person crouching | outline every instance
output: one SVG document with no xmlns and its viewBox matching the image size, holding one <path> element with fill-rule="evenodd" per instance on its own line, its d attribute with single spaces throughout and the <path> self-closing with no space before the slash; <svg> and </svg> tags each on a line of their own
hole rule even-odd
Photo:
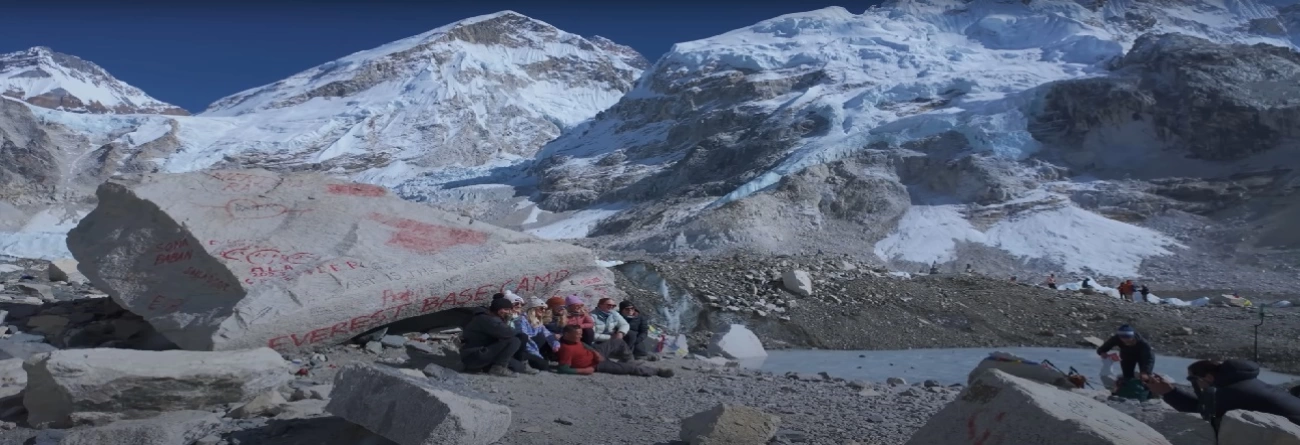
<svg viewBox="0 0 1300 445">
<path fill-rule="evenodd" d="M 515 376 L 513 371 L 534 374 L 538 372 L 523 364 L 525 350 L 521 339 L 508 323 L 514 313 L 514 305 L 506 298 L 493 299 L 488 308 L 478 307 L 470 309 L 475 313 L 464 327 L 462 333 L 461 360 L 466 372 L 480 372 L 486 370 L 491 375 L 505 377 Z"/>
</svg>

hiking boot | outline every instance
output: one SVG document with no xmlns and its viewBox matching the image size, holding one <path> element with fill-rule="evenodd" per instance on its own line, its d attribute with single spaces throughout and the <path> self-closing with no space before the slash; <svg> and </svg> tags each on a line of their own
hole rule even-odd
<svg viewBox="0 0 1300 445">
<path fill-rule="evenodd" d="M 656 375 L 660 377 L 669 378 L 674 376 L 674 370 L 667 368 L 662 368 L 657 371 Z"/>
<path fill-rule="evenodd" d="M 652 362 L 660 360 L 658 356 L 653 354 L 649 354 L 643 357 L 646 361 L 648 361 Z"/>
<path fill-rule="evenodd" d="M 534 368 L 530 367 L 524 367 L 522 372 L 525 374 L 530 375 L 536 375 L 536 374 L 540 373 L 540 371 Z"/>
<path fill-rule="evenodd" d="M 496 365 L 492 366 L 488 372 L 489 375 L 501 377 L 514 377 L 515 373 L 504 366 Z"/>
</svg>

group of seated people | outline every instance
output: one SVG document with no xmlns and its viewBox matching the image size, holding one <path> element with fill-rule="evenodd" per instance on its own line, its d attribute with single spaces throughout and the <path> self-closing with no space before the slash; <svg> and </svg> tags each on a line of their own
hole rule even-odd
<svg viewBox="0 0 1300 445">
<path fill-rule="evenodd" d="M 655 361 L 655 356 L 646 352 L 644 344 L 650 326 L 631 302 L 625 301 L 617 305 L 609 298 L 600 299 L 594 311 L 588 311 L 582 299 L 575 294 L 566 298 L 554 297 L 544 301 L 538 298 L 526 299 L 512 293 L 497 293 L 487 308 L 474 308 L 474 315 L 462 330 L 461 360 L 466 372 L 486 372 L 495 376 L 510 377 L 517 373 L 536 374 L 541 371 L 553 371 L 558 373 L 588 375 L 596 372 L 627 375 L 671 377 L 673 370 L 646 366 L 644 360 Z"/>
</svg>

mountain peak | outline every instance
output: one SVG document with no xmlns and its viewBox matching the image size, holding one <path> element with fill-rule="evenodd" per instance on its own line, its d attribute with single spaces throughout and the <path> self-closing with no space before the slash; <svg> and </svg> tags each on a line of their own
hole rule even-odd
<svg viewBox="0 0 1300 445">
<path fill-rule="evenodd" d="M 152 98 L 139 89 L 117 79 L 101 67 L 93 63 L 72 55 L 56 52 L 45 46 L 37 46 L 22 51 L 0 54 L 0 95 L 21 100 L 35 106 L 79 113 L 106 114 L 157 114 L 188 115 L 189 113 L 179 107 Z"/>
</svg>

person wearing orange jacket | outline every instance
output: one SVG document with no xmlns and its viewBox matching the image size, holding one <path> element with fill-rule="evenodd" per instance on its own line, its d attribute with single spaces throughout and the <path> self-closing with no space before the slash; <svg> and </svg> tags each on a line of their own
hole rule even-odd
<svg viewBox="0 0 1300 445">
<path fill-rule="evenodd" d="M 1132 296 L 1135 291 L 1135 287 L 1131 280 L 1126 280 L 1121 284 L 1117 288 L 1122 298 L 1126 300 L 1133 301 Z"/>
</svg>

